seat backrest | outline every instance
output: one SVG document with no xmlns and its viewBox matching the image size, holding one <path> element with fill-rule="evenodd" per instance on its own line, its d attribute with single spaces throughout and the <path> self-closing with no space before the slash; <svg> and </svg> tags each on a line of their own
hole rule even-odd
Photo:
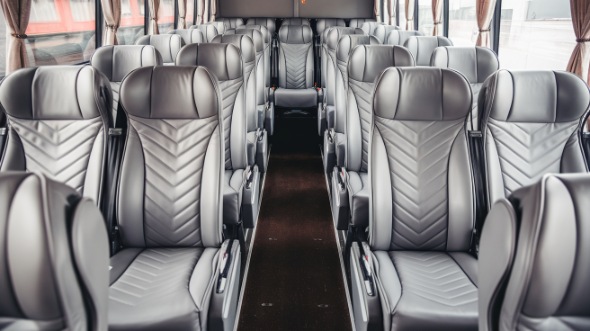
<svg viewBox="0 0 590 331">
<path fill-rule="evenodd" d="M 265 27 L 268 31 L 269 35 L 272 37 L 276 32 L 276 26 L 275 19 L 271 18 L 251 18 L 246 21 L 246 25 L 259 25 Z"/>
<path fill-rule="evenodd" d="M 379 41 L 374 36 L 362 35 L 344 35 L 339 38 L 336 53 L 336 65 L 337 69 L 335 72 L 335 97 L 334 95 L 335 115 L 334 128 L 336 132 L 344 133 L 345 129 L 346 111 L 346 104 L 348 85 L 348 66 L 350 54 L 355 47 L 359 45 L 380 45 Z"/>
<path fill-rule="evenodd" d="M 215 26 L 216 25 L 208 24 L 203 24 L 199 25 L 194 25 L 189 28 L 194 29 L 198 29 L 203 35 L 204 39 L 207 43 L 211 42 L 216 35 L 220 34 Z"/>
<path fill-rule="evenodd" d="M 590 303 L 590 283 L 588 279 L 588 266 L 590 259 L 590 215 L 586 204 L 590 201 L 590 176 L 586 174 L 566 175 L 547 175 L 533 185 L 518 190 L 508 199 L 502 199 L 495 204 L 488 215 L 480 243 L 479 264 L 479 330 L 485 331 L 492 330 L 587 330 L 590 323 L 590 314 L 588 310 Z"/>
<path fill-rule="evenodd" d="M 352 52 L 349 58 L 348 69 L 348 89 L 347 93 L 345 126 L 346 142 L 345 169 L 361 172 L 368 172 L 368 142 L 370 137 L 373 95 L 374 91 L 375 81 L 384 70 L 389 67 L 414 66 L 414 61 L 410 53 L 404 47 L 387 45 L 358 45 Z"/>
<path fill-rule="evenodd" d="M 183 40 L 185 45 L 189 44 L 205 42 L 205 38 L 201 30 L 192 27 L 187 29 L 181 29 L 173 30 L 169 33 L 171 34 L 175 34 L 180 35 Z"/>
<path fill-rule="evenodd" d="M 194 44 L 185 46 L 178 55 L 176 65 L 187 66 L 203 66 L 216 77 L 219 83 L 219 89 L 221 96 L 221 116 L 223 120 L 223 135 L 225 143 L 225 170 L 245 169 L 248 164 L 246 150 L 246 138 L 247 120 L 245 88 L 240 50 L 232 44 L 211 44 Z"/>
<path fill-rule="evenodd" d="M 361 24 L 361 28 L 364 32 L 365 34 L 370 35 L 374 35 L 375 31 L 375 30 L 379 25 L 383 25 L 386 23 L 381 22 L 377 22 L 373 20 L 374 21 L 367 21 Z M 379 42 L 383 43 L 382 41 Z"/>
<path fill-rule="evenodd" d="M 247 24 L 235 30 L 235 34 L 242 34 L 248 30 L 257 30 L 261 32 L 263 37 L 264 45 L 264 63 L 265 85 L 266 87 L 270 87 L 271 78 L 270 69 L 270 65 L 272 36 L 269 31 L 265 26 L 259 25 L 253 25 Z"/>
<path fill-rule="evenodd" d="M 348 26 L 351 27 L 358 28 L 362 28 L 363 23 L 370 22 L 376 22 L 376 20 L 375 19 L 359 18 L 355 18 L 351 19 Z"/>
<path fill-rule="evenodd" d="M 380 25 L 375 26 L 374 30 L 372 34 L 373 35 L 383 44 L 387 41 L 388 36 L 391 31 L 395 31 L 401 29 L 397 26 L 395 26 L 382 24 Z"/>
<path fill-rule="evenodd" d="M 445 37 L 437 36 L 411 36 L 405 41 L 404 45 L 411 52 L 415 59 L 417 66 L 429 66 L 432 54 L 437 47 L 448 46 L 453 46 L 451 40 Z"/>
<path fill-rule="evenodd" d="M 414 36 L 424 36 L 423 32 L 417 31 L 394 30 L 388 32 L 388 34 L 384 42 L 384 44 L 395 45 L 403 46 L 408 38 Z"/>
<path fill-rule="evenodd" d="M 160 35 L 147 35 L 140 38 L 136 41 L 136 45 L 150 45 L 155 47 L 162 56 L 162 60 L 165 65 L 173 65 L 175 61 L 177 55 L 180 50 L 184 45 L 184 41 L 180 35 L 174 34 L 164 34 Z"/>
<path fill-rule="evenodd" d="M 279 88 L 295 89 L 310 88 L 313 86 L 314 74 L 314 67 L 313 34 L 309 25 L 283 25 L 280 29 L 278 34 L 279 48 L 278 60 L 279 66 Z"/>
<path fill-rule="evenodd" d="M 36 173 L 13 172 L 0 174 L 0 272 L 0 290 L 2 297 L 0 304 L 0 317 L 3 329 L 20 330 L 79 330 L 104 331 L 108 329 L 108 275 L 109 255 L 108 238 L 103 219 L 97 207 L 88 199 L 80 197 L 74 189 Z"/>
<path fill-rule="evenodd" d="M 331 106 L 335 104 L 336 74 L 337 69 L 336 58 L 337 45 L 341 37 L 345 35 L 362 35 L 364 34 L 362 30 L 357 28 L 343 27 L 332 27 L 327 30 L 327 35 L 325 41 L 326 56 L 322 59 L 322 63 L 325 67 L 322 73 L 322 81 L 324 82 L 326 89 L 325 96 L 327 104 Z"/>
<path fill-rule="evenodd" d="M 323 36 L 324 31 L 331 27 L 337 26 L 342 27 L 346 27 L 346 23 L 343 19 L 335 18 L 324 18 L 320 19 L 317 19 L 316 24 L 316 34 L 321 37 Z"/>
<path fill-rule="evenodd" d="M 221 97 L 216 79 L 204 67 L 160 67 L 140 68 L 128 75 L 121 85 L 121 102 L 129 120 L 129 125 L 121 165 L 117 204 L 117 213 L 122 243 L 126 247 L 220 247 L 222 240 L 222 194 L 224 170 L 224 151 L 223 122 L 220 118 Z M 198 47 L 205 44 L 193 44 L 186 47 Z"/>
<path fill-rule="evenodd" d="M 215 20 L 217 21 L 213 21 L 209 22 L 203 24 L 206 25 L 211 25 L 215 27 L 217 31 L 217 34 L 221 34 L 220 35 L 224 34 L 229 30 L 231 30 L 230 25 L 223 21 Z"/>
<path fill-rule="evenodd" d="M 403 250 L 468 251 L 472 234 L 474 211 L 474 200 L 468 144 L 464 123 L 471 108 L 471 91 L 468 83 L 462 75 L 450 69 L 428 68 L 389 68 L 383 72 L 376 84 L 373 105 L 373 114 L 371 134 L 369 170 L 371 190 L 369 238 L 371 247 L 376 250 Z"/>
<path fill-rule="evenodd" d="M 160 54 L 153 46 L 149 45 L 145 46 L 141 45 L 119 45 L 111 46 L 103 46 L 97 49 L 93 55 L 90 62 L 92 66 L 102 73 L 109 79 L 111 87 L 113 99 L 112 116 L 111 118 L 116 119 L 116 115 L 119 98 L 120 83 L 127 74 L 137 68 L 145 66 L 149 66 L 162 65 L 162 59 Z"/>
<path fill-rule="evenodd" d="M 430 67 L 448 68 L 456 70 L 463 74 L 470 83 L 473 95 L 473 103 L 472 110 L 470 114 L 470 130 L 479 130 L 478 123 L 478 113 L 477 102 L 480 90 L 485 80 L 499 69 L 499 62 L 497 56 L 491 49 L 484 47 L 461 47 L 452 46 L 448 47 L 437 47 L 431 56 Z"/>
<path fill-rule="evenodd" d="M 311 26 L 309 19 L 305 18 L 285 18 L 281 23 L 281 27 L 286 26 L 292 25 L 299 26 L 305 25 L 307 26 Z"/>
<path fill-rule="evenodd" d="M 261 107 L 265 106 L 268 99 L 268 90 L 266 87 L 266 78 L 265 80 L 266 71 L 265 46 L 262 33 L 258 30 L 245 28 L 247 29 L 240 28 L 235 30 L 235 35 L 242 35 L 250 37 L 253 40 L 254 44 L 256 63 L 255 69 L 256 85 L 256 102 L 257 106 Z"/>
<path fill-rule="evenodd" d="M 500 70 L 488 78 L 481 89 L 478 107 L 481 112 L 481 126 L 482 130 L 489 207 L 499 199 L 509 195 L 518 188 L 533 183 L 547 173 L 587 172 L 588 168 L 583 153 L 581 142 L 581 129 L 590 105 L 590 94 L 585 83 L 573 74 L 555 71 L 514 71 Z"/>
<path fill-rule="evenodd" d="M 0 86 L 0 102 L 8 120 L 8 136 L 2 161 L 0 171 L 19 171 L 40 172 L 60 182 L 64 182 L 74 188 L 82 195 L 100 204 L 106 161 L 108 128 L 112 122 L 109 116 L 112 106 L 112 95 L 108 80 L 104 75 L 90 66 L 47 66 L 43 67 L 21 69 L 6 77 Z"/>
<path fill-rule="evenodd" d="M 244 22 L 242 18 L 217 18 L 216 21 L 219 21 L 226 25 L 226 30 L 231 29 L 236 29 L 244 25 Z"/>
</svg>

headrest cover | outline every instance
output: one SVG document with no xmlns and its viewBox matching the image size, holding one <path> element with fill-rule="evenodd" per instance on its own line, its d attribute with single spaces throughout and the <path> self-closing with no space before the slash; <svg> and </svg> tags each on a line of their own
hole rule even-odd
<svg viewBox="0 0 590 331">
<path fill-rule="evenodd" d="M 369 35 L 373 35 L 377 26 L 381 25 L 385 25 L 384 24 L 383 22 L 369 21 L 367 22 L 362 23 L 361 28 L 365 34 Z"/>
<path fill-rule="evenodd" d="M 292 25 L 297 26 L 301 26 L 303 25 L 310 26 L 310 22 L 308 19 L 302 18 L 287 18 L 283 20 L 280 27 Z"/>
<path fill-rule="evenodd" d="M 235 32 L 237 34 L 242 34 L 247 31 L 250 30 L 256 30 L 260 32 L 261 32 L 264 44 L 269 44 L 271 40 L 271 36 L 269 33 L 267 28 L 263 26 L 259 25 L 243 25 L 236 29 Z"/>
<path fill-rule="evenodd" d="M 383 118 L 400 120 L 417 121 L 429 121 L 454 120 L 466 118 L 472 107 L 472 95 L 469 83 L 462 75 L 450 69 L 415 67 L 413 68 L 387 68 L 379 78 L 376 84 L 373 103 L 373 110 L 375 115 Z"/>
<path fill-rule="evenodd" d="M 590 95 L 587 85 L 575 75 L 567 72 L 555 71 L 517 71 L 499 70 L 484 82 L 484 95 L 480 97 L 479 104 L 480 109 L 484 109 L 484 117 L 488 116 L 496 120 L 510 122 L 525 122 L 548 123 L 570 122 L 581 119 L 588 110 L 590 103 Z"/>
<path fill-rule="evenodd" d="M 391 31 L 398 30 L 399 30 L 399 27 L 395 26 L 381 24 L 381 25 L 376 26 L 373 34 L 383 43 L 387 40 L 388 35 Z"/>
<path fill-rule="evenodd" d="M 256 53 L 260 53 L 264 51 L 264 42 L 262 34 L 260 31 L 252 29 L 241 29 L 241 28 L 235 30 L 235 35 L 247 36 L 253 43 L 254 49 Z M 225 41 L 222 42 L 226 43 Z"/>
<path fill-rule="evenodd" d="M 437 47 L 448 46 L 453 46 L 452 42 L 448 38 L 439 36 L 410 36 L 403 45 L 415 56 L 416 65 L 422 65 L 429 66 L 432 54 Z"/>
<path fill-rule="evenodd" d="M 361 28 L 362 24 L 368 22 L 376 22 L 375 19 L 361 18 L 357 19 L 351 19 L 349 25 L 351 27 L 356 27 Z"/>
<path fill-rule="evenodd" d="M 151 45 L 111 45 L 98 48 L 93 55 L 91 59 L 91 65 L 102 73 L 112 82 L 120 82 L 131 71 L 139 67 L 146 66 L 162 65 L 162 59 L 160 53 Z"/>
<path fill-rule="evenodd" d="M 275 20 L 270 18 L 251 18 L 247 20 L 246 25 L 259 25 L 264 27 L 269 31 L 267 32 L 271 35 L 275 34 L 276 28 Z"/>
<path fill-rule="evenodd" d="M 409 37 L 416 36 L 424 36 L 423 32 L 417 31 L 394 30 L 393 30 L 388 33 L 386 40 L 384 42 L 385 44 L 394 45 L 398 45 L 403 46 L 406 41 Z"/>
<path fill-rule="evenodd" d="M 60 120 L 89 119 L 103 116 L 107 118 L 112 106 L 112 93 L 108 79 L 96 69 L 90 66 L 45 66 L 36 68 L 27 68 L 18 70 L 6 77 L 0 86 L 0 103 L 6 114 L 20 119 L 43 120 Z"/>
<path fill-rule="evenodd" d="M 449 46 L 447 47 L 440 47 L 436 48 L 432 55 L 430 65 L 434 67 L 444 68 L 448 68 L 456 70 L 463 74 L 468 80 L 472 84 L 482 83 L 499 68 L 498 58 L 494 52 L 488 48 L 484 47 L 459 47 Z"/>
<path fill-rule="evenodd" d="M 200 119 L 218 115 L 220 103 L 217 80 L 205 67 L 159 66 L 157 67 L 145 67 L 136 70 L 126 77 L 121 86 L 121 104 L 128 115 L 144 118 L 161 119 Z"/>
<path fill-rule="evenodd" d="M 242 68 L 242 62 L 240 50 L 235 46 L 231 44 L 205 43 L 201 44 L 194 44 L 185 46 L 179 53 L 177 58 L 176 65 L 185 66 L 203 66 L 207 68 L 209 72 L 216 76 L 219 81 L 224 81 L 237 79 L 243 77 Z"/>
<path fill-rule="evenodd" d="M 331 51 L 336 51 L 337 46 L 339 41 L 342 36 L 347 35 L 362 35 L 364 34 L 362 30 L 357 28 L 343 27 L 332 27 L 327 30 L 328 32 L 326 43 L 328 47 Z"/>
<path fill-rule="evenodd" d="M 220 34 L 215 26 L 210 24 L 204 24 L 200 25 L 195 25 L 190 27 L 193 28 L 197 29 L 202 32 L 206 42 L 210 42 L 216 35 Z"/>
<path fill-rule="evenodd" d="M 174 63 L 176 56 L 180 50 L 184 45 L 184 41 L 180 35 L 174 34 L 163 34 L 159 35 L 150 35 L 144 36 L 140 38 L 136 41 L 136 45 L 151 45 L 155 47 L 160 53 L 162 57 L 163 63 Z"/>
<path fill-rule="evenodd" d="M 254 62 L 256 58 L 256 53 L 254 47 L 253 41 L 249 36 L 240 34 L 230 34 L 228 35 L 218 35 L 213 39 L 212 43 L 219 43 L 230 44 L 235 45 L 239 49 L 244 63 Z"/>
<path fill-rule="evenodd" d="M 336 26 L 345 27 L 346 25 L 345 21 L 343 19 L 333 18 L 328 18 L 324 19 L 318 19 L 316 23 L 316 30 L 318 35 L 320 35 L 327 29 L 331 27 Z"/>
<path fill-rule="evenodd" d="M 223 34 L 228 30 L 232 28 L 229 25 L 222 21 L 213 21 L 211 22 L 204 23 L 204 25 L 210 25 L 215 27 L 217 31 L 217 34 Z"/>
<path fill-rule="evenodd" d="M 307 25 L 285 25 L 280 28 L 278 36 L 279 42 L 289 44 L 307 44 L 313 42 L 313 33 L 311 28 Z"/>
<path fill-rule="evenodd" d="M 171 31 L 170 34 L 176 34 L 181 36 L 185 44 L 200 43 L 206 42 L 202 32 L 198 29 L 192 28 L 188 28 L 190 29 L 179 29 Z"/>
<path fill-rule="evenodd" d="M 350 54 L 355 47 L 359 45 L 379 45 L 380 43 L 374 36 L 362 35 L 345 35 L 340 38 L 338 44 L 336 52 L 337 59 L 341 61 L 348 62 Z"/>
<path fill-rule="evenodd" d="M 349 79 L 353 79 L 359 81 L 373 83 L 378 76 L 387 68 L 393 66 L 414 66 L 414 61 L 412 56 L 407 49 L 399 46 L 385 45 L 360 45 L 353 49 L 349 59 L 348 69 Z"/>
</svg>

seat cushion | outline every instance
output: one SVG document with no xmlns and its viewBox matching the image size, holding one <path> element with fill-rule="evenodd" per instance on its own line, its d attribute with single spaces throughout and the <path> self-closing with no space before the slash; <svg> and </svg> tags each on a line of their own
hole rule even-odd
<svg viewBox="0 0 590 331">
<path fill-rule="evenodd" d="M 313 88 L 293 89 L 279 88 L 274 91 L 275 106 L 291 108 L 296 107 L 308 108 L 306 107 L 317 107 L 317 91 Z"/>
<path fill-rule="evenodd" d="M 131 248 L 123 250 L 111 258 L 111 283 L 109 291 L 109 330 L 201 330 L 206 323 L 206 314 L 202 315 L 201 312 L 207 312 L 211 290 L 213 285 L 215 259 L 218 249 L 214 248 L 169 248 L 135 249 Z"/>
<path fill-rule="evenodd" d="M 351 171 L 348 171 L 348 177 L 349 204 L 351 212 L 351 221 L 354 226 L 365 227 L 368 225 L 369 211 L 368 212 L 369 200 L 369 196 L 370 192 L 368 174 Z"/>
<path fill-rule="evenodd" d="M 391 315 L 391 330 L 478 330 L 478 320 L 477 260 L 465 253 L 402 251 L 374 251 L 378 264 L 379 278 L 383 286 L 382 302 Z"/>
<path fill-rule="evenodd" d="M 224 178 L 223 205 L 223 216 L 224 224 L 236 224 L 239 222 L 242 196 L 242 191 L 244 180 L 244 176 L 245 174 L 243 169 L 236 170 L 226 170 Z"/>
</svg>

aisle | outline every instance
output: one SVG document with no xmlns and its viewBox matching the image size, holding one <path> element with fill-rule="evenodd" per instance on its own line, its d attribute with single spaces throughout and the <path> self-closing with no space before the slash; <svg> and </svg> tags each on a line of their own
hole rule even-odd
<svg viewBox="0 0 590 331">
<path fill-rule="evenodd" d="M 261 208 L 238 326 L 238 331 L 267 330 L 351 330 L 349 314 L 327 192 L 314 122 L 310 119 L 297 119 L 289 118 L 277 122 L 276 135 L 273 145 Z"/>
</svg>

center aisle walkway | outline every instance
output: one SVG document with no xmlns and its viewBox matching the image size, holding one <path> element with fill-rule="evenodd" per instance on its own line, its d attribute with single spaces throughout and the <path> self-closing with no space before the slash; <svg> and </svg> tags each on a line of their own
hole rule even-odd
<svg viewBox="0 0 590 331">
<path fill-rule="evenodd" d="M 258 224 L 238 327 L 238 331 L 265 330 L 351 330 L 349 313 L 327 193 L 318 142 L 315 120 L 299 118 L 277 119 L 274 138 Z"/>
</svg>

